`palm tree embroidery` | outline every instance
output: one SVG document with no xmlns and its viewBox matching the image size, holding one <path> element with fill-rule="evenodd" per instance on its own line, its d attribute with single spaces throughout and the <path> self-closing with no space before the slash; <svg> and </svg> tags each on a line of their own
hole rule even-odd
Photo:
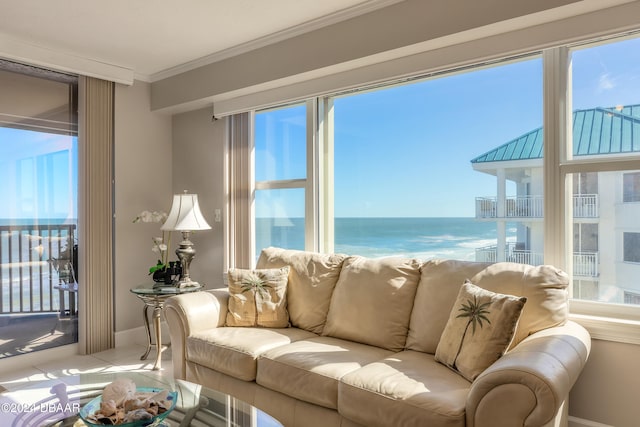
<svg viewBox="0 0 640 427">
<path fill-rule="evenodd" d="M 456 368 L 456 361 L 461 352 L 466 335 L 470 325 L 472 326 L 472 334 L 475 334 L 476 329 L 476 325 L 483 327 L 483 321 L 485 321 L 489 324 L 491 324 L 490 320 L 485 316 L 491 313 L 487 308 L 491 303 L 491 301 L 485 302 L 487 303 L 478 304 L 477 298 L 474 294 L 472 301 L 468 298 L 466 304 L 462 304 L 462 306 L 458 311 L 463 312 L 455 318 L 468 318 L 468 320 L 463 334 L 455 357 L 452 364 L 453 368 Z"/>
<path fill-rule="evenodd" d="M 268 289 L 273 288 L 262 278 L 255 274 L 250 274 L 241 281 L 242 288 L 241 286 L 242 293 L 249 292 L 254 292 L 255 308 L 255 324 L 258 325 L 258 303 L 257 299 L 259 295 L 261 299 L 269 295 Z"/>
</svg>

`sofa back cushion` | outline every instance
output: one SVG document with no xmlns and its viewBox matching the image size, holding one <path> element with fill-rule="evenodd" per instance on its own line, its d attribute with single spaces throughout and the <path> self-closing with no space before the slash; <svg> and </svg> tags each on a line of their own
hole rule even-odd
<svg viewBox="0 0 640 427">
<path fill-rule="evenodd" d="M 369 259 L 361 257 L 349 257 L 344 261 L 341 273 L 334 291 L 323 335 L 335 337 L 372 345 L 394 351 L 401 351 L 405 345 L 411 311 L 420 275 L 420 264 L 417 260 L 393 257 L 378 259 Z"/>
<path fill-rule="evenodd" d="M 452 260 L 436 260 L 426 261 L 421 268 L 421 279 L 417 291 L 414 306 L 412 311 L 406 347 L 412 350 L 435 354 L 442 333 L 448 320 L 450 312 L 457 297 L 460 288 L 465 281 L 471 278 L 491 264 Z"/>
<path fill-rule="evenodd" d="M 569 282 L 567 274 L 552 266 L 533 266 L 522 264 L 503 262 L 491 264 L 446 260 L 427 261 L 422 267 L 422 275 L 413 309 L 407 343 L 408 349 L 430 353 L 435 353 L 439 341 L 461 286 L 468 279 L 477 286 L 493 292 L 528 298 L 522 313 L 511 346 L 512 347 L 529 335 L 537 331 L 566 323 L 568 313 L 568 300 L 567 287 Z"/>
<path fill-rule="evenodd" d="M 262 251 L 257 263 L 257 268 L 264 269 L 289 266 L 290 270 L 287 294 L 290 325 L 318 334 L 322 333 L 325 323 L 332 295 L 341 270 L 345 255 L 328 255 L 310 252 L 269 247 Z"/>
<path fill-rule="evenodd" d="M 568 317 L 568 292 L 569 278 L 567 274 L 558 268 L 547 265 L 535 266 L 503 262 L 491 265 L 470 279 L 475 285 L 494 292 L 519 296 L 527 298 L 527 302 L 521 314 L 511 346 L 515 346 L 527 336 L 544 329 L 565 324 Z"/>
</svg>

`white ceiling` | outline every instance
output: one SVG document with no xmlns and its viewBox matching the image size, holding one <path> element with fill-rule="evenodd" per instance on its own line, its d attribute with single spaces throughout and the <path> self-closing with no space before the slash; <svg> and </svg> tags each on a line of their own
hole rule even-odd
<svg viewBox="0 0 640 427">
<path fill-rule="evenodd" d="M 161 75 L 169 75 L 175 70 L 228 56 L 383 7 L 400 0 L 112 0 L 91 1 L 85 0 L 0 0 L 0 55 L 10 59 L 21 58 L 21 51 L 48 52 L 132 70 L 137 78 L 150 81 Z"/>
</svg>

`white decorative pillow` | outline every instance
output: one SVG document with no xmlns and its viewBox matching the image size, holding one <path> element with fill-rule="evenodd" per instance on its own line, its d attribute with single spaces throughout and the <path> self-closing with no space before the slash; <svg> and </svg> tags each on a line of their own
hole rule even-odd
<svg viewBox="0 0 640 427">
<path fill-rule="evenodd" d="M 286 291 L 290 268 L 286 266 L 278 269 L 258 269 L 254 270 L 230 269 L 228 273 L 229 291 L 230 295 L 226 320 L 226 326 L 254 326 L 278 328 L 287 327 L 289 323 L 289 318 L 286 305 Z"/>
<path fill-rule="evenodd" d="M 461 288 L 442 335 L 435 354 L 435 359 L 458 372 L 469 381 L 473 381 L 476 377 L 503 355 L 512 341 L 519 318 L 527 298 L 495 293 L 481 288 L 467 281 Z"/>
</svg>

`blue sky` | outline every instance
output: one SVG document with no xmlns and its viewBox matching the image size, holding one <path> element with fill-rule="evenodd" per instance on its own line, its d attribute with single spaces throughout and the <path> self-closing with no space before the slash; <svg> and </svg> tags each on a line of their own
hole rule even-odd
<svg viewBox="0 0 640 427">
<path fill-rule="evenodd" d="M 77 201 L 70 196 L 77 193 L 77 137 L 18 129 L 0 127 L 0 178 L 5 186 L 5 192 L 15 199 L 13 203 L 3 204 L 0 208 L 0 218 L 23 219 L 33 218 L 46 219 L 58 219 L 77 218 Z M 70 168 L 70 158 L 76 163 Z"/>
<path fill-rule="evenodd" d="M 334 104 L 335 126 L 335 216 L 343 217 L 474 217 L 474 201 L 476 196 L 492 196 L 496 194 L 496 181 L 494 177 L 474 171 L 469 160 L 542 125 L 542 59 L 535 57 L 522 61 L 379 90 L 336 98 Z M 640 104 L 640 38 L 573 52 L 573 109 Z M 280 110 L 281 119 L 290 124 L 287 135 L 279 134 L 277 146 L 270 146 L 277 159 L 270 159 L 270 165 L 258 165 L 257 179 L 261 179 L 261 171 L 271 170 L 273 174 L 267 178 L 291 178 L 304 176 L 304 161 L 290 162 L 290 159 L 304 159 L 304 108 Z M 280 203 L 280 212 L 293 217 L 303 216 L 301 197 L 295 202 L 286 197 L 269 200 L 269 204 Z M 268 125 L 257 115 L 257 159 L 264 144 L 259 139 L 266 131 Z M 265 201 L 259 197 L 257 203 L 259 216 Z M 282 168 L 281 164 L 293 164 L 292 168 Z"/>
</svg>

